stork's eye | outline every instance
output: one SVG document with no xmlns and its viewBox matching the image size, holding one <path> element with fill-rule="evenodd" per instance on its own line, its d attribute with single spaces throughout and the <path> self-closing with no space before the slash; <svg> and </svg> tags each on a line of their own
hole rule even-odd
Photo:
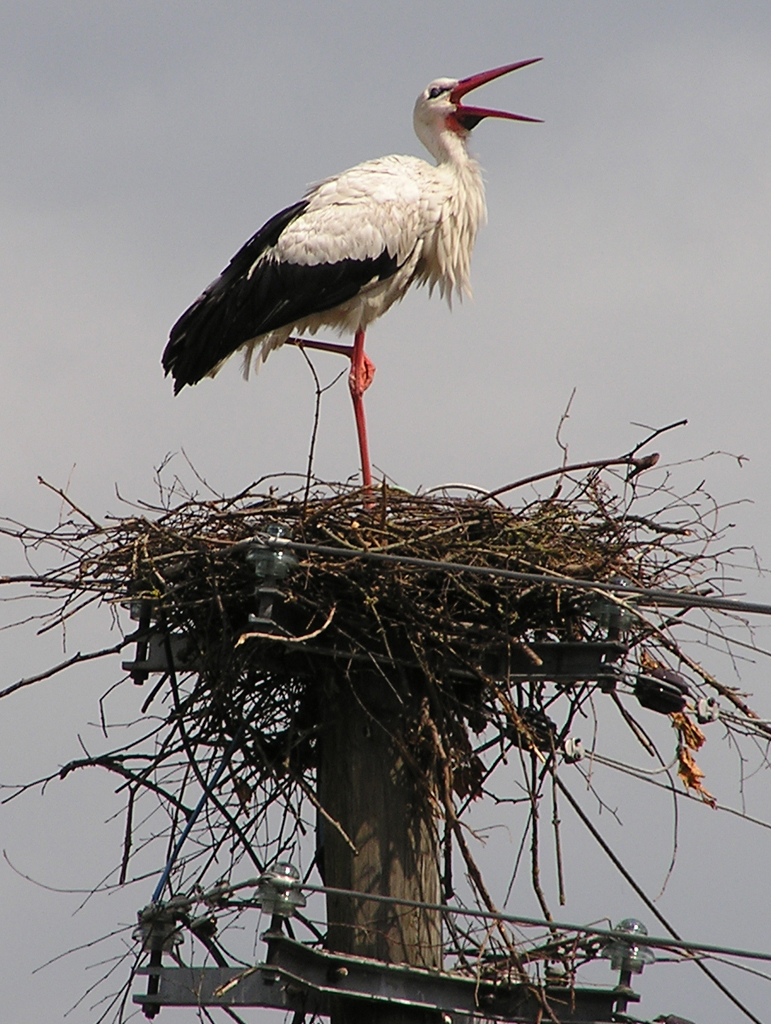
<svg viewBox="0 0 771 1024">
<path fill-rule="evenodd" d="M 447 87 L 434 86 L 430 89 L 429 94 L 429 98 L 433 99 L 438 97 L 449 90 Z"/>
</svg>

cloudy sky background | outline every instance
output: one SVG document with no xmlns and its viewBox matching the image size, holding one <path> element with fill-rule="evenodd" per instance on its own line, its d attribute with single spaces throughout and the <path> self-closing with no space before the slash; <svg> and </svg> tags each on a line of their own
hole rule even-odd
<svg viewBox="0 0 771 1024">
<path fill-rule="evenodd" d="M 408 489 L 462 479 L 488 488 L 558 463 L 553 430 L 574 387 L 576 395 L 564 434 L 575 460 L 621 454 L 642 437 L 636 422 L 656 427 L 687 416 L 689 426 L 662 439 L 658 448 L 671 464 L 718 449 L 749 458 L 743 468 L 727 456 L 676 471 L 684 488 L 702 476 L 721 501 L 750 499 L 731 510 L 735 538 L 771 562 L 768 338 L 771 309 L 771 7 L 739 0 L 629 3 L 583 0 L 363 4 L 359 2 L 29 2 L 0 4 L 0 431 L 0 514 L 40 525 L 55 523 L 60 505 L 36 480 L 40 473 L 97 517 L 122 511 L 117 496 L 153 499 L 153 467 L 181 450 L 219 492 L 233 493 L 264 473 L 304 470 L 313 407 L 313 384 L 299 352 L 282 350 L 246 385 L 236 359 L 218 375 L 174 399 L 158 363 L 170 325 L 260 224 L 314 181 L 362 160 L 390 152 L 421 153 L 410 124 L 414 97 L 434 76 L 467 74 L 534 55 L 545 61 L 486 88 L 483 102 L 545 118 L 543 126 L 487 121 L 474 132 L 473 147 L 486 170 L 490 222 L 479 238 L 473 268 L 475 299 L 450 311 L 418 291 L 370 330 L 367 347 L 379 370 L 367 401 L 373 462 Z M 42 961 L 130 920 L 155 883 L 77 909 L 82 897 L 42 891 L 0 864 L 6 923 L 0 943 L 6 980 L 3 1015 L 19 1024 L 60 1019 L 92 980 L 94 952 L 30 975 Z M 770 833 L 689 804 L 684 807 L 678 866 L 660 908 L 688 938 L 768 949 Z M 0 809 L 0 843 L 18 869 L 55 888 L 86 889 L 109 872 L 119 854 L 122 822 L 101 823 L 120 808 L 109 780 L 74 776 Z M 79 754 L 78 732 L 87 743 L 99 696 L 120 671 L 116 663 L 57 678 L 3 701 L 0 723 L 0 783 L 44 775 Z M 655 896 L 671 853 L 669 805 L 609 779 L 604 792 L 624 808 L 624 829 L 601 817 L 616 848 Z M 573 830 L 565 920 L 638 915 L 661 932 L 581 832 Z M 690 967 L 661 964 L 645 971 L 640 1016 L 677 1012 L 702 1024 L 745 1020 Z M 347 390 L 343 381 L 324 400 L 315 471 L 325 479 L 345 479 L 358 468 Z M 3 686 L 61 656 L 61 638 L 1 632 Z M 708 783 L 725 803 L 737 805 L 736 768 L 712 728 Z M 721 976 L 766 1020 L 770 984 L 723 968 Z M 771 718 L 766 665 L 743 665 L 741 682 Z M 747 785 L 748 811 L 771 817 L 766 775 Z M 512 855 L 508 840 L 488 862 L 501 898 Z M 95 629 L 68 637 L 68 650 L 101 646 L 109 637 Z M 769 580 L 748 573 L 743 591 L 771 604 Z M 88 999 L 66 1019 L 77 1024 L 96 1019 Z M 341 368 L 333 356 L 316 360 L 325 382 Z M 534 913 L 525 885 L 509 909 Z M 19 568 L 17 552 L 2 549 L 7 572 Z M 250 1022 L 279 1019 L 261 1011 L 246 1011 Z M 169 1022 L 193 1019 L 180 1011 L 163 1011 Z M 172 464 L 190 477 L 180 454 Z"/>
</svg>

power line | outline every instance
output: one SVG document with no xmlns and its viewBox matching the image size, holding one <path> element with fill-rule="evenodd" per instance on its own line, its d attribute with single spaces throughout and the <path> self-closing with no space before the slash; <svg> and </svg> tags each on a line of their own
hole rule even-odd
<svg viewBox="0 0 771 1024">
<path fill-rule="evenodd" d="M 617 869 L 648 908 L 672 936 L 680 942 L 680 937 L 661 912 L 629 873 L 598 831 L 560 778 L 555 773 L 554 778 L 556 784 L 568 800 L 576 813 Z M 755 1024 L 763 1024 L 717 977 L 714 973 L 699 960 L 695 958 L 694 963 L 724 994 L 731 1001 Z M 769 958 L 764 955 L 763 959 Z"/>
<path fill-rule="evenodd" d="M 572 931 L 605 939 L 629 941 L 629 933 L 617 930 L 524 916 L 500 912 L 433 903 L 308 883 L 296 882 L 290 887 L 298 890 L 354 898 L 361 901 L 381 903 L 507 923 L 527 927 L 537 927 L 549 930 Z M 639 941 L 651 947 L 717 954 L 771 962 L 771 953 L 746 950 L 675 938 L 646 936 Z M 234 885 L 218 885 L 211 892 L 190 898 L 190 903 L 227 899 L 228 895 L 245 888 L 259 888 L 260 878 L 251 878 Z"/>
<path fill-rule="evenodd" d="M 587 761 L 595 762 L 602 766 L 623 772 L 638 780 L 651 784 L 679 798 L 684 798 L 704 807 L 704 801 L 688 792 L 655 780 L 649 776 L 657 772 L 652 772 L 608 758 L 595 752 L 585 754 Z M 771 823 L 762 819 L 757 818 L 729 806 L 716 803 L 714 809 L 731 814 L 749 822 L 771 830 Z"/>
<path fill-rule="evenodd" d="M 601 938 L 629 940 L 629 933 L 556 921 L 509 914 L 449 906 L 445 904 L 433 904 L 374 894 L 367 894 L 336 888 L 304 884 L 297 887 L 309 891 L 337 895 L 352 896 L 362 900 L 397 904 L 420 909 L 447 912 L 463 916 L 474 917 L 531 927 L 540 927 L 551 930 L 574 931 Z M 652 947 L 669 949 L 673 948 L 696 952 L 713 953 L 771 962 L 771 953 L 742 950 L 685 940 L 646 936 L 639 941 Z"/>
<path fill-rule="evenodd" d="M 153 904 L 158 902 L 168 881 L 175 862 L 199 815 L 220 779 L 241 736 L 242 729 L 239 729 L 232 739 L 225 752 L 219 765 L 211 779 L 205 786 L 198 803 L 190 815 L 186 824 L 172 850 L 151 898 Z"/>
<path fill-rule="evenodd" d="M 266 535 L 257 535 L 233 545 L 234 551 L 258 544 L 267 548 L 287 548 L 338 558 L 358 558 L 368 561 L 401 565 L 407 568 L 442 570 L 448 572 L 459 572 L 532 583 L 544 583 L 583 590 L 604 592 L 643 599 L 663 606 L 689 608 L 696 607 L 725 611 L 771 615 L 771 605 L 726 598 L 684 593 L 660 588 L 644 588 L 621 582 L 614 583 L 585 580 L 553 574 L 524 572 L 488 566 L 478 566 L 448 561 L 427 559 L 410 556 L 300 542 Z"/>
</svg>

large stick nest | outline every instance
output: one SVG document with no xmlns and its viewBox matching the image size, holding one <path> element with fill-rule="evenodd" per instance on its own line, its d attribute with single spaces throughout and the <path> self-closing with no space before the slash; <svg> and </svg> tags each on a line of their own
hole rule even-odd
<svg viewBox="0 0 771 1024">
<path fill-rule="evenodd" d="M 516 511 L 474 498 L 420 497 L 384 487 L 369 503 L 357 489 L 308 498 L 245 495 L 234 501 L 186 501 L 156 518 L 125 518 L 101 537 L 81 564 L 81 586 L 99 590 L 114 601 L 132 594 L 134 609 L 149 612 L 158 629 L 181 635 L 190 641 L 180 667 L 194 666 L 197 681 L 185 704 L 185 714 L 194 718 L 199 741 L 230 735 L 248 712 L 255 722 L 253 703 L 260 688 L 268 687 L 274 704 L 315 701 L 318 680 L 330 672 L 366 666 L 404 681 L 420 679 L 452 706 L 453 715 L 480 730 L 485 726 L 490 679 L 537 672 L 543 661 L 532 645 L 540 641 L 590 641 L 601 636 L 603 598 L 565 587 L 443 571 L 304 553 L 300 564 L 277 581 L 258 571 L 268 552 L 261 548 L 261 538 L 277 532 L 306 543 L 399 554 L 433 560 L 606 581 L 622 578 L 641 587 L 685 582 L 688 573 L 681 545 L 651 522 L 634 517 L 595 479 L 576 496 L 536 501 Z M 281 589 L 272 604 L 276 627 L 260 619 L 261 587 Z M 632 626 L 626 641 L 633 645 L 647 632 L 642 622 Z M 315 709 L 303 707 L 304 728 Z M 307 753 L 291 752 L 307 765 Z"/>
<path fill-rule="evenodd" d="M 428 698 L 449 750 L 468 771 L 469 728 L 476 734 L 502 715 L 526 741 L 546 745 L 566 733 L 572 713 L 558 728 L 546 718 L 545 683 L 572 681 L 543 662 L 544 644 L 606 641 L 612 598 L 559 585 L 560 576 L 603 582 L 623 580 L 636 586 L 689 588 L 704 583 L 714 566 L 706 549 L 714 534 L 694 499 L 673 504 L 665 491 L 658 493 L 660 510 L 645 516 L 631 513 L 632 487 L 614 491 L 596 471 L 577 482 L 513 509 L 485 498 L 415 495 L 384 486 L 371 496 L 344 487 L 276 495 L 250 491 L 232 499 L 187 498 L 107 526 L 66 524 L 48 538 L 74 559 L 43 582 L 51 591 L 70 591 L 61 616 L 86 592 L 115 604 L 129 603 L 171 668 L 154 692 L 172 706 L 172 716 L 185 724 L 196 747 L 222 748 L 248 721 L 250 734 L 240 744 L 250 785 L 286 768 L 303 773 L 316 765 L 316 741 L 328 692 L 320 682 L 369 671 L 379 674 L 398 695 L 404 711 L 393 726 L 404 737 L 411 735 L 423 698 Z M 357 551 L 373 551 L 553 576 L 556 583 L 517 581 L 436 568 L 417 569 L 353 558 Z M 284 576 L 287 552 L 279 554 L 279 579 L 272 579 L 261 538 L 278 533 L 304 543 L 350 549 L 350 559 L 303 551 L 296 566 Z M 662 641 L 642 614 L 623 613 L 625 647 L 636 648 L 646 639 L 659 647 Z M 604 653 L 613 672 L 621 648 Z M 181 693 L 175 677 L 185 675 L 187 682 Z"/>
<path fill-rule="evenodd" d="M 600 467 L 585 473 L 559 474 L 553 492 L 509 507 L 488 496 L 414 495 L 385 485 L 373 492 L 329 484 L 282 494 L 256 486 L 236 497 L 207 499 L 161 488 L 162 502 L 102 524 L 72 506 L 76 515 L 49 532 L 6 522 L 1 531 L 19 538 L 33 561 L 40 547 L 55 550 L 59 566 L 19 580 L 55 602 L 42 628 L 64 625 L 89 603 L 131 609 L 137 629 L 94 657 L 138 645 L 129 676 L 142 684 L 142 738 L 64 766 L 61 777 L 82 766 L 99 766 L 119 775 L 129 794 L 120 884 L 129 877 L 133 850 L 170 844 L 225 756 L 228 765 L 171 876 L 172 891 L 191 891 L 231 872 L 244 857 L 259 869 L 275 857 L 298 855 L 307 826 L 306 800 L 318 806 L 317 773 L 326 722 L 354 699 L 393 742 L 423 796 L 422 812 L 429 821 L 444 820 L 444 893 L 452 892 L 450 845 L 456 843 L 477 898 L 493 906 L 458 822 L 476 795 L 495 794 L 509 751 L 518 747 L 525 803 L 530 805 L 532 885 L 545 914 L 549 913 L 538 865 L 539 806 L 577 715 L 586 713 L 598 689 L 610 694 L 631 733 L 651 754 L 651 740 L 629 711 L 629 694 L 654 711 L 667 709 L 642 699 L 635 682 L 640 669 L 663 678 L 677 668 L 689 705 L 714 693 L 734 706 L 722 719 L 733 732 L 766 730 L 736 691 L 722 684 L 681 647 L 675 632 L 690 620 L 648 601 L 591 590 L 591 582 L 692 592 L 721 591 L 734 554 L 723 546 L 715 504 L 702 489 L 677 497 L 664 476 L 650 484 L 630 456 L 631 481 Z M 693 792 L 711 802 L 691 753 L 704 739 L 687 714 L 672 716 L 680 776 Z M 521 572 L 542 578 L 525 580 L 479 575 L 439 565 L 419 567 L 365 560 L 362 551 Z M 342 548 L 349 557 L 308 550 L 276 552 L 269 541 L 279 535 L 307 545 Z M 53 669 L 7 688 L 0 696 L 83 660 L 79 654 Z M 142 796 L 158 805 L 139 825 L 138 801 Z M 559 835 L 555 830 L 560 893 L 563 886 Z M 585 589 L 565 584 L 565 577 L 589 583 Z"/>
</svg>

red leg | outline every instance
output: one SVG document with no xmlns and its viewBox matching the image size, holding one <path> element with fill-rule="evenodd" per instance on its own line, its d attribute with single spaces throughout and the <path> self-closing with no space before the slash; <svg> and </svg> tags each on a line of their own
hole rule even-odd
<svg viewBox="0 0 771 1024">
<path fill-rule="evenodd" d="M 348 356 L 351 360 L 351 370 L 349 376 L 349 388 L 353 403 L 361 460 L 364 487 L 371 487 L 372 480 L 365 415 L 363 403 L 363 394 L 372 383 L 376 368 L 364 351 L 365 330 L 358 330 L 355 335 L 354 344 L 350 346 L 292 337 L 285 342 L 299 347 L 331 352 Z"/>
<path fill-rule="evenodd" d="M 365 354 L 364 350 L 365 330 L 358 330 L 355 335 L 349 379 L 349 388 L 352 399 L 357 430 L 361 460 L 363 485 L 368 488 L 372 486 L 372 478 L 363 397 L 364 392 L 371 384 L 374 377 L 375 369 L 374 365 Z"/>
<path fill-rule="evenodd" d="M 300 348 L 308 348 L 321 351 L 325 351 L 348 356 L 349 358 L 353 358 L 354 350 L 353 346 L 324 342 L 301 338 L 289 337 L 285 343 L 296 346 Z"/>
</svg>

